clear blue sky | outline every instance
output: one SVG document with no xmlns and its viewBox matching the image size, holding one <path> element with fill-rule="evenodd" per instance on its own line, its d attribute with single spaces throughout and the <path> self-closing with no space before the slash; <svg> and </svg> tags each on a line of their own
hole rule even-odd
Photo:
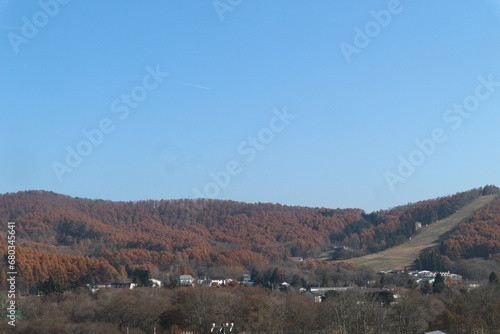
<svg viewBox="0 0 500 334">
<path fill-rule="evenodd" d="M 500 185 L 500 130 L 500 2 L 491 0 L 402 1 L 300 1 L 236 0 L 206 1 L 64 1 L 0 0 L 0 193 L 32 189 L 48 190 L 73 196 L 117 200 L 193 198 L 203 196 L 249 202 L 264 202 L 323 207 L 356 207 L 371 211 L 493 184 Z M 453 106 L 466 103 L 470 112 L 453 110 Z M 92 132 L 94 144 L 85 137 L 84 130 Z M 68 148 L 81 155 L 68 157 Z M 422 150 L 415 140 L 428 143 Z M 217 174 L 219 186 L 212 180 Z"/>
</svg>

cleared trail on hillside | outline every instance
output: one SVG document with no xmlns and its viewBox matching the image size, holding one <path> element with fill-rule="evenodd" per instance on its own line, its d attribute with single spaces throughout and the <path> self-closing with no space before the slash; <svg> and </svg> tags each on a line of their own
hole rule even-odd
<svg viewBox="0 0 500 334">
<path fill-rule="evenodd" d="M 415 260 L 423 250 L 439 245 L 444 240 L 445 236 L 461 223 L 474 214 L 478 210 L 492 202 L 499 195 L 488 195 L 479 197 L 449 217 L 436 222 L 422 228 L 419 234 L 412 237 L 412 239 L 402 244 L 385 250 L 378 253 L 346 260 L 359 266 L 364 265 L 368 266 L 376 271 L 396 269 L 404 269 L 405 266 L 411 266 Z"/>
</svg>

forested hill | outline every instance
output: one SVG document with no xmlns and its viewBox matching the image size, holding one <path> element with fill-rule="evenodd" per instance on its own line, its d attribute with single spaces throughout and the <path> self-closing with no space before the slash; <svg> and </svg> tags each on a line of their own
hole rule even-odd
<svg viewBox="0 0 500 334">
<path fill-rule="evenodd" d="M 478 211 L 469 219 L 462 223 L 456 231 L 446 240 L 441 244 L 440 251 L 443 255 L 448 256 L 451 260 L 476 257 L 481 257 L 488 258 L 495 254 L 500 253 L 500 198 L 497 198 L 494 202 Z"/>
<path fill-rule="evenodd" d="M 457 194 L 368 214 L 358 209 L 324 209 L 261 203 L 255 204 L 216 200 L 172 200 L 128 202 L 116 202 L 75 198 L 44 191 L 30 191 L 0 195 L 0 220 L 16 222 L 18 254 L 17 263 L 23 278 L 32 283 L 42 280 L 54 275 L 73 284 L 88 282 L 92 279 L 100 281 L 126 276 L 132 268 L 143 267 L 153 272 L 194 273 L 200 268 L 250 268 L 287 260 L 292 256 L 313 257 L 336 245 L 346 245 L 360 252 L 372 252 L 398 244 L 415 233 L 415 221 L 427 224 L 451 214 L 479 196 L 500 192 L 494 185 Z"/>
<path fill-rule="evenodd" d="M 34 281 L 55 270 L 50 263 L 61 263 L 62 268 L 69 262 L 77 264 L 75 269 L 91 266 L 98 277 L 108 277 L 119 274 L 125 276 L 124 268 L 141 266 L 154 271 L 168 271 L 182 267 L 182 271 L 189 272 L 189 267 L 201 264 L 205 266 L 244 266 L 248 268 L 286 259 L 290 256 L 308 256 L 329 245 L 328 234 L 339 232 L 347 225 L 360 219 L 361 210 L 355 209 L 326 209 L 284 206 L 275 204 L 248 204 L 231 201 L 209 200 L 190 200 L 119 202 L 73 198 L 48 192 L 28 191 L 0 196 L 0 220 L 16 222 L 21 256 L 18 264 L 27 272 L 23 277 L 32 277 Z M 108 265 L 101 263 L 88 264 L 88 258 L 106 260 Z M 52 260 L 42 262 L 42 257 Z"/>
<path fill-rule="evenodd" d="M 417 269 L 426 270 L 446 271 L 445 264 L 450 263 L 450 260 L 436 254 L 444 239 L 446 244 L 450 241 L 449 234 L 457 235 L 452 232 L 458 229 L 475 217 L 479 213 L 493 207 L 500 202 L 498 194 L 489 195 L 481 196 L 472 201 L 447 218 L 441 219 L 427 226 L 420 228 L 415 235 L 411 237 L 405 242 L 401 244 L 376 253 L 351 259 L 349 261 L 357 265 L 366 265 L 377 271 L 384 270 L 401 269 L 415 265 Z M 486 229 L 486 232 L 480 240 L 473 236 L 474 243 L 468 241 L 459 244 L 462 249 L 468 249 L 473 256 L 486 258 L 500 251 L 500 247 L 498 247 L 500 240 L 489 240 L 489 245 L 485 247 L 485 235 L 489 229 Z M 489 227 L 493 231 L 496 223 L 492 222 Z M 455 260 L 466 258 L 465 255 L 454 259 Z M 474 249 L 473 244 L 478 244 L 478 249 Z M 500 224 L 498 219 L 496 224 Z M 419 261 L 415 262 L 418 257 Z M 497 232 L 500 233 L 500 228 Z"/>
<path fill-rule="evenodd" d="M 423 226 L 431 224 L 437 221 L 448 217 L 468 204 L 479 197 L 487 195 L 500 194 L 500 189 L 495 186 L 486 186 L 483 188 L 478 188 L 448 196 L 419 202 L 398 207 L 388 210 L 384 210 L 367 214 L 363 213 L 360 220 L 347 226 L 341 233 L 331 235 L 332 242 L 349 247 L 355 250 L 354 254 L 346 254 L 352 256 L 359 256 L 378 252 L 382 250 L 396 246 L 406 241 L 416 233 L 418 228 L 416 223 L 420 223 Z"/>
</svg>

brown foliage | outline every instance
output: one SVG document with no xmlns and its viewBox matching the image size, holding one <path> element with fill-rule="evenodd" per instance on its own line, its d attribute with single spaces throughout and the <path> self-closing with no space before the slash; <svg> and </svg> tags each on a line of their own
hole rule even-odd
<svg viewBox="0 0 500 334">
<path fill-rule="evenodd" d="M 488 258 L 494 254 L 500 253 L 500 199 L 499 199 L 475 213 L 470 219 L 460 225 L 458 229 L 446 240 L 442 243 L 441 252 L 453 259 L 479 257 Z"/>
<path fill-rule="evenodd" d="M 19 272 L 31 283 L 47 279 L 51 275 L 64 283 L 75 285 L 93 280 L 100 282 L 123 276 L 125 266 L 142 267 L 152 270 L 196 273 L 188 269 L 189 265 L 203 264 L 211 266 L 244 267 L 250 268 L 267 264 L 271 261 L 280 261 L 291 255 L 291 249 L 303 255 L 323 248 L 329 243 L 328 236 L 331 231 L 340 231 L 343 227 L 359 218 L 359 209 L 331 210 L 284 206 L 276 204 L 248 204 L 230 201 L 194 200 L 119 202 L 73 198 L 49 192 L 29 191 L 10 194 L 0 195 L 0 221 L 16 221 L 17 243 L 24 246 L 19 249 Z"/>
</svg>

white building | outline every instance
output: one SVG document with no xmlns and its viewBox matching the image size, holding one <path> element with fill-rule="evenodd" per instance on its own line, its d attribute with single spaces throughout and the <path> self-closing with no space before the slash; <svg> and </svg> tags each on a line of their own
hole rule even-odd
<svg viewBox="0 0 500 334">
<path fill-rule="evenodd" d="M 151 284 L 152 282 L 152 287 L 157 288 L 162 287 L 162 282 L 160 280 L 154 279 L 150 279 Z"/>
<path fill-rule="evenodd" d="M 195 279 L 190 275 L 180 275 L 178 278 L 179 284 L 182 285 L 192 285 Z"/>
</svg>

